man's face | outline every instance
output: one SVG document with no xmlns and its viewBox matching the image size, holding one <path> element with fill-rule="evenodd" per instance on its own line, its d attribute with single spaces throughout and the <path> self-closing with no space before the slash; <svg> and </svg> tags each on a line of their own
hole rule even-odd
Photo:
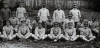
<svg viewBox="0 0 100 48">
<path fill-rule="evenodd" d="M 77 8 L 76 4 L 74 7 L 73 5 L 73 8 Z"/>
<path fill-rule="evenodd" d="M 84 27 L 88 27 L 88 23 L 86 23 L 85 22 Z"/>
<path fill-rule="evenodd" d="M 15 24 L 11 25 L 14 27 L 17 25 Z"/>
<path fill-rule="evenodd" d="M 67 17 L 70 19 L 73 17 L 71 16 Z"/>
<path fill-rule="evenodd" d="M 15 15 L 17 14 L 13 13 L 12 16 L 13 17 L 17 17 Z"/>
<path fill-rule="evenodd" d="M 68 23 L 69 28 L 72 28 L 73 24 L 74 23 Z"/>
<path fill-rule="evenodd" d="M 42 26 L 42 24 L 40 23 L 38 25 L 40 29 Z"/>
<path fill-rule="evenodd" d="M 92 18 L 92 21 L 96 21 L 96 19 L 94 18 Z"/>
<path fill-rule="evenodd" d="M 22 7 L 23 7 L 23 3 L 20 3 L 19 6 Z"/>
<path fill-rule="evenodd" d="M 58 27 L 58 24 L 54 24 L 54 27 Z"/>
<path fill-rule="evenodd" d="M 51 21 L 51 18 L 48 18 L 49 21 Z"/>
<path fill-rule="evenodd" d="M 80 17 L 80 21 L 83 21 L 85 19 L 81 18 Z"/>
<path fill-rule="evenodd" d="M 46 8 L 46 5 L 43 5 L 43 8 Z"/>
<path fill-rule="evenodd" d="M 21 20 L 21 18 L 17 18 L 20 20 Z"/>
<path fill-rule="evenodd" d="M 62 9 L 60 8 L 62 7 L 58 6 L 58 10 Z"/>
<path fill-rule="evenodd" d="M 41 19 L 38 17 L 35 19 L 38 21 Z"/>
<path fill-rule="evenodd" d="M 28 18 L 28 14 L 24 14 L 25 18 Z"/>
<path fill-rule="evenodd" d="M 25 21 L 21 21 L 22 25 L 25 25 Z"/>
<path fill-rule="evenodd" d="M 4 4 L 4 8 L 8 8 L 8 5 L 6 4 Z"/>
<path fill-rule="evenodd" d="M 10 22 L 8 21 L 7 20 L 6 25 L 10 25 Z"/>
</svg>

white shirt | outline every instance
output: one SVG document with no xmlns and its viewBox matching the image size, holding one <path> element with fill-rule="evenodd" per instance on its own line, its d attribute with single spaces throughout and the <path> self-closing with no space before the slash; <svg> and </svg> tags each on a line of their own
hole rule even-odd
<svg viewBox="0 0 100 48">
<path fill-rule="evenodd" d="M 67 23 L 72 22 L 74 27 L 74 20 L 72 19 L 65 19 L 64 22 L 65 24 L 69 24 Z"/>
<path fill-rule="evenodd" d="M 93 36 L 93 35 L 90 28 L 86 28 L 85 30 L 85 28 L 81 28 L 80 30 L 80 34 L 83 35 L 87 36 L 85 37 L 89 37 Z"/>
<path fill-rule="evenodd" d="M 11 26 L 4 26 L 3 29 L 4 32 L 5 30 L 6 34 L 10 34 L 13 30 L 13 27 Z"/>
<path fill-rule="evenodd" d="M 48 20 L 47 16 L 50 16 L 49 11 L 49 10 L 45 8 L 41 8 L 38 13 L 38 17 L 39 16 L 41 21 L 47 21 Z"/>
<path fill-rule="evenodd" d="M 29 33 L 30 31 L 28 26 L 20 26 L 18 30 L 18 33 L 25 34 Z"/>
<path fill-rule="evenodd" d="M 99 23 L 97 21 L 93 22 L 94 21 L 89 21 L 89 25 L 91 26 L 98 27 L 99 25 Z"/>
<path fill-rule="evenodd" d="M 26 9 L 23 7 L 18 7 L 16 13 L 18 14 L 16 16 L 19 18 L 25 18 L 24 15 L 25 12 L 26 14 Z"/>
<path fill-rule="evenodd" d="M 35 35 L 37 36 L 41 36 L 45 35 L 45 28 L 41 28 L 41 29 L 37 27 L 35 29 Z"/>
<path fill-rule="evenodd" d="M 63 22 L 65 18 L 65 14 L 63 10 L 55 10 L 53 14 L 53 22 Z"/>
<path fill-rule="evenodd" d="M 70 9 L 70 13 L 73 15 L 73 19 L 76 21 L 74 22 L 79 22 L 81 15 L 80 10 L 76 9 L 72 9 L 71 11 Z"/>
<path fill-rule="evenodd" d="M 18 20 L 18 18 L 14 17 L 15 18 L 12 17 L 8 20 L 10 20 L 11 24 L 17 24 Z"/>
<path fill-rule="evenodd" d="M 65 19 L 64 22 L 63 26 L 64 28 L 62 29 L 68 28 L 68 23 L 71 22 L 73 23 L 73 28 L 75 26 L 74 21 L 73 19 L 69 20 L 70 19 Z M 66 25 L 67 25 L 67 26 L 66 27 Z"/>
<path fill-rule="evenodd" d="M 65 32 L 65 36 L 71 36 L 76 35 L 76 29 L 74 28 L 70 29 L 66 28 Z"/>
<path fill-rule="evenodd" d="M 59 27 L 52 27 L 50 33 L 52 36 L 57 36 L 61 34 L 61 28 Z"/>
</svg>

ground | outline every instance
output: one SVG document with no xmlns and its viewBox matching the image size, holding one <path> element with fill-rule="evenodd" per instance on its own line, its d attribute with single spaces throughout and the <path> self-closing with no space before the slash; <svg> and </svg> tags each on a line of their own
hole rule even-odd
<svg viewBox="0 0 100 48">
<path fill-rule="evenodd" d="M 52 43 L 49 41 L 41 41 L 37 43 L 31 40 L 26 40 L 22 41 L 11 41 L 5 42 L 1 42 L 0 47 L 1 48 L 100 48 L 100 42 L 98 41 L 97 41 L 94 43 L 80 42 L 81 41 L 71 42 L 64 42 Z"/>
<path fill-rule="evenodd" d="M 4 42 L 1 41 L 0 46 L 0 48 L 100 48 L 100 41 L 98 40 L 97 42 L 96 40 L 94 44 L 94 42 L 92 43 L 88 42 L 90 43 L 86 42 L 79 42 L 81 41 L 73 42 L 64 42 L 52 43 L 49 41 L 41 41 L 37 43 L 30 39 L 22 41 L 20 41 L 16 40 Z M 97 17 L 98 21 L 99 22 L 100 22 L 100 18 L 99 15 L 100 17 L 100 12 L 96 12 L 91 10 L 83 9 L 81 10 L 82 16 L 82 17 L 87 18 L 90 20 L 92 16 L 93 16 Z M 65 10 L 65 11 L 66 17 L 67 15 L 69 11 L 70 10 Z M 31 16 L 30 19 L 33 20 L 34 16 Z M 50 11 L 51 17 L 52 15 L 52 13 L 54 12 Z M 37 13 L 37 11 L 34 12 Z M 32 21 L 31 20 L 31 22 L 32 22 Z"/>
</svg>

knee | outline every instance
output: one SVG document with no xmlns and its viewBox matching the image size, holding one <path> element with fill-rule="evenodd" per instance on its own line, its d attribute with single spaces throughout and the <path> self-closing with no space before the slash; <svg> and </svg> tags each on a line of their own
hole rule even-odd
<svg viewBox="0 0 100 48">
<path fill-rule="evenodd" d="M 51 37 L 51 35 L 49 34 L 46 36 Z"/>
<path fill-rule="evenodd" d="M 76 37 L 80 37 L 78 34 Z"/>
<path fill-rule="evenodd" d="M 91 38 L 95 39 L 97 37 L 94 36 Z"/>
<path fill-rule="evenodd" d="M 81 35 L 78 37 L 82 38 L 85 36 Z"/>
</svg>

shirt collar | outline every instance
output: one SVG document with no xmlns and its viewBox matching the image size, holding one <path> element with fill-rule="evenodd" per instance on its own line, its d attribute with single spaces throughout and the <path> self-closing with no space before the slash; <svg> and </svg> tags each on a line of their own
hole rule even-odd
<svg viewBox="0 0 100 48">
<path fill-rule="evenodd" d="M 43 8 L 41 9 L 47 9 L 45 8 L 41 7 Z"/>
<path fill-rule="evenodd" d="M 61 11 L 61 8 L 60 10 L 56 9 L 58 10 L 56 11 Z"/>
<path fill-rule="evenodd" d="M 20 7 L 18 8 L 22 8 L 24 7 Z"/>
<path fill-rule="evenodd" d="M 5 25 L 7 26 L 5 27 L 10 27 L 10 24 L 9 26 Z"/>
<path fill-rule="evenodd" d="M 79 10 L 74 8 L 73 8 L 73 10 Z"/>
</svg>

